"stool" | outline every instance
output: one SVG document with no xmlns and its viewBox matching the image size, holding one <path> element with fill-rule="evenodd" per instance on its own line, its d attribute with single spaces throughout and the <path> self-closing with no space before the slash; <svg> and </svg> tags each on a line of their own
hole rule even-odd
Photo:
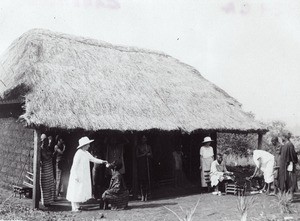
<svg viewBox="0 0 300 221">
<path fill-rule="evenodd" d="M 22 195 L 27 196 L 25 197 L 31 198 L 32 196 L 32 188 L 25 186 L 23 186 L 13 185 L 13 190 L 15 198 L 18 193 L 19 195 L 19 197 L 20 199 Z"/>
<path fill-rule="evenodd" d="M 226 183 L 225 186 L 225 192 L 226 194 L 230 194 L 242 196 L 245 195 L 245 185 L 239 185 L 236 183 Z"/>
</svg>

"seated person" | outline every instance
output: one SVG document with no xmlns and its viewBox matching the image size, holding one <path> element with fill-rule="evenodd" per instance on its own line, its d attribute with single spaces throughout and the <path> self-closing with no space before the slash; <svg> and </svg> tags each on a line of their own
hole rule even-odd
<svg viewBox="0 0 300 221">
<path fill-rule="evenodd" d="M 216 160 L 212 162 L 211 167 L 210 174 L 211 186 L 214 187 L 215 185 L 215 192 L 213 193 L 220 193 L 219 188 L 219 184 L 227 180 L 232 180 L 233 182 L 234 178 L 233 173 L 228 171 L 223 160 L 223 158 L 222 154 L 217 154 L 217 158 Z"/>
<path fill-rule="evenodd" d="M 124 209 L 126 206 L 127 208 L 129 193 L 125 185 L 124 179 L 119 171 L 122 167 L 123 166 L 121 162 L 113 162 L 113 163 L 108 165 L 108 166 L 112 171 L 112 179 L 111 177 L 109 188 L 102 194 L 102 198 L 104 202 L 104 209 L 107 209 L 108 203 L 112 204 L 112 209 Z M 119 204 L 118 203 L 122 205 L 116 205 L 114 204 Z"/>
</svg>

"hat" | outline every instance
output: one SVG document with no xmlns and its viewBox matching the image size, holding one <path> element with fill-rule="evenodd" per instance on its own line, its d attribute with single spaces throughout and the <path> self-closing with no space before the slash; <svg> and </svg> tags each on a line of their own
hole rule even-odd
<svg viewBox="0 0 300 221">
<path fill-rule="evenodd" d="M 46 134 L 41 134 L 41 140 L 43 140 L 47 138 Z"/>
<path fill-rule="evenodd" d="M 76 148 L 78 149 L 88 144 L 89 144 L 95 140 L 90 140 L 89 138 L 85 136 L 85 137 L 80 138 L 79 141 L 79 146 Z"/>
<path fill-rule="evenodd" d="M 210 142 L 214 140 L 210 140 L 212 139 L 208 136 L 209 137 L 205 137 L 202 143 Z"/>
</svg>

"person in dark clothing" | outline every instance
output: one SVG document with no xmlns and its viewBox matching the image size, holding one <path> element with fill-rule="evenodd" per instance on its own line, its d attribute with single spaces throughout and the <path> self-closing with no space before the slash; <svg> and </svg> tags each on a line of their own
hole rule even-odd
<svg viewBox="0 0 300 221">
<path fill-rule="evenodd" d="M 52 155 L 52 159 L 53 171 L 54 181 L 56 178 L 56 161 L 54 153 L 54 149 L 55 145 L 56 144 L 54 138 L 53 140 L 53 136 L 49 135 L 48 138 L 48 149 L 51 151 Z"/>
<path fill-rule="evenodd" d="M 55 186 L 53 173 L 52 154 L 51 150 L 49 148 L 47 135 L 43 134 L 41 136 L 41 165 L 40 178 L 41 198 L 42 204 L 46 207 L 50 206 L 53 202 L 54 200 Z"/>
<path fill-rule="evenodd" d="M 290 140 L 292 134 L 288 133 L 284 133 L 282 138 L 284 143 L 284 144 L 281 148 L 280 160 L 279 169 L 279 188 L 282 192 L 286 192 L 289 191 L 293 194 L 297 189 L 296 169 L 296 165 L 298 162 L 298 160 L 296 152 L 294 146 Z"/>
<path fill-rule="evenodd" d="M 141 201 L 147 201 L 150 189 L 151 178 L 150 173 L 150 168 L 151 164 L 152 154 L 151 146 L 147 144 L 147 138 L 144 134 L 141 139 L 141 143 L 137 146 L 137 153 L 136 151 L 137 163 L 138 167 L 137 168 L 138 176 L 138 180 L 141 191 Z"/>
<path fill-rule="evenodd" d="M 122 163 L 117 161 L 118 162 L 113 162 L 112 164 L 108 164 L 108 166 L 112 171 L 112 179 L 111 177 L 109 188 L 102 194 L 102 198 L 104 203 L 104 209 L 106 209 L 109 202 L 116 201 L 121 198 L 126 198 L 127 200 L 127 201 L 124 205 L 124 208 L 121 209 L 123 209 L 127 206 L 128 200 L 128 199 L 129 193 L 127 189 L 123 178 L 121 173 L 119 171 L 122 167 L 123 166 Z"/>
<path fill-rule="evenodd" d="M 279 190 L 279 172 L 280 158 L 281 146 L 282 146 L 277 136 L 271 139 L 271 143 L 273 144 L 274 148 L 274 155 L 275 159 L 274 170 L 274 192 L 271 194 L 277 194 L 277 193 Z"/>
<path fill-rule="evenodd" d="M 58 134 L 56 138 L 57 143 L 54 148 L 56 161 L 56 197 L 60 196 L 61 194 L 61 192 L 65 191 L 63 188 L 63 184 L 62 180 L 64 165 L 64 158 L 63 160 L 64 155 L 65 147 L 66 149 L 63 139 Z"/>
</svg>

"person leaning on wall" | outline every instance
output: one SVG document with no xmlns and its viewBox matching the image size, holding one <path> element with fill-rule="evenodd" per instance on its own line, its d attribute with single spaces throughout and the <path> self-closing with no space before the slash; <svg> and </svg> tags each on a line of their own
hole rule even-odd
<svg viewBox="0 0 300 221">
<path fill-rule="evenodd" d="M 52 153 L 50 149 L 49 148 L 48 142 L 49 142 L 47 137 L 44 133 L 41 136 L 41 174 L 40 178 L 41 188 L 41 198 L 42 204 L 46 207 L 50 207 L 54 200 L 55 188 L 55 186 L 53 172 Z"/>
</svg>

